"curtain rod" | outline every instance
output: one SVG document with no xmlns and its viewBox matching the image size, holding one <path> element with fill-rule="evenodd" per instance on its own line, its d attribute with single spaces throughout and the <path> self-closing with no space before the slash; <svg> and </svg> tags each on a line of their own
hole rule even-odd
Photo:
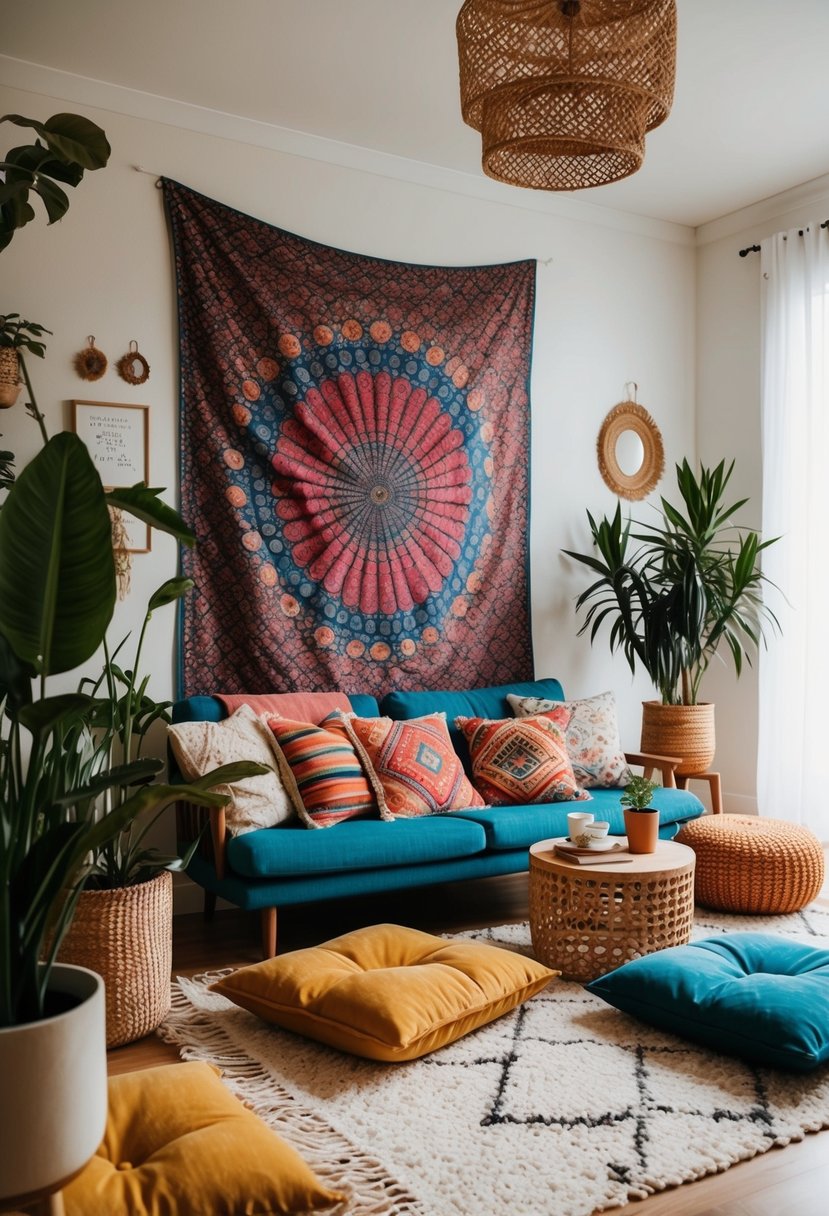
<svg viewBox="0 0 829 1216">
<path fill-rule="evenodd" d="M 761 245 L 755 244 L 739 250 L 739 257 L 744 258 L 750 253 L 761 251 Z M 829 220 L 820 223 L 819 227 L 824 229 L 829 228 Z M 804 230 L 799 228 L 798 233 L 799 237 L 804 234 Z"/>
</svg>

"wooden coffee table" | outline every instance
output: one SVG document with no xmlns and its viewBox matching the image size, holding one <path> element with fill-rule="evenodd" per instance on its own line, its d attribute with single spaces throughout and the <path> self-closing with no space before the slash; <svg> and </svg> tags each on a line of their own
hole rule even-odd
<svg viewBox="0 0 829 1216">
<path fill-rule="evenodd" d="M 533 949 L 539 961 L 562 972 L 562 978 L 586 982 L 608 972 L 630 960 L 672 946 L 689 942 L 693 923 L 695 854 L 689 847 L 670 841 L 659 841 L 655 854 L 614 854 L 604 862 L 581 866 L 556 855 L 552 849 L 561 838 L 540 841 L 530 848 L 530 921 Z M 632 859 L 620 862 L 622 856 Z"/>
</svg>

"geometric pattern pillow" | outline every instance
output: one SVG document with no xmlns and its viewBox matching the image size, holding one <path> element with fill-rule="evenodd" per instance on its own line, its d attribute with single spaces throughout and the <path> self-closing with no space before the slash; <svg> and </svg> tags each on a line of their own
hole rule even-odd
<svg viewBox="0 0 829 1216">
<path fill-rule="evenodd" d="M 272 827 L 296 817 L 294 806 L 276 770 L 277 757 L 272 735 L 266 723 L 248 706 L 242 706 L 228 718 L 220 721 L 192 721 L 168 726 L 168 737 L 173 754 L 185 780 L 194 780 L 223 764 L 241 761 L 255 761 L 268 767 L 269 772 L 215 787 L 215 792 L 229 795 L 231 800 L 225 809 L 227 829 L 233 836 L 261 828 Z"/>
<path fill-rule="evenodd" d="M 456 726 L 463 731 L 468 743 L 472 762 L 472 778 L 475 786 L 491 805 L 523 805 L 589 799 L 589 795 L 579 789 L 567 753 L 566 741 L 561 728 L 548 718 L 543 716 L 518 719 L 493 720 L 478 718 L 456 718 Z"/>
<path fill-rule="evenodd" d="M 623 787 L 630 780 L 631 774 L 621 747 L 614 694 L 609 691 L 590 698 L 561 702 L 519 696 L 508 694 L 507 699 L 517 718 L 559 713 L 563 710 L 569 713 L 569 721 L 565 731 L 567 750 L 577 782 L 583 788 Z"/>
<path fill-rule="evenodd" d="M 373 816 L 377 811 L 378 800 L 351 741 L 344 728 L 342 715 L 335 713 L 326 718 L 319 726 L 275 717 L 269 718 L 268 723 L 277 745 L 277 753 L 283 782 L 294 799 L 300 817 L 308 828 L 326 828 L 349 819 Z"/>
<path fill-rule="evenodd" d="M 381 813 L 393 818 L 413 818 L 486 805 L 466 777 L 461 762 L 453 748 L 443 712 L 419 718 L 397 721 L 387 718 L 361 718 L 351 715 L 344 715 L 345 725 L 365 765 L 372 771 L 380 788 L 378 795 Z"/>
</svg>

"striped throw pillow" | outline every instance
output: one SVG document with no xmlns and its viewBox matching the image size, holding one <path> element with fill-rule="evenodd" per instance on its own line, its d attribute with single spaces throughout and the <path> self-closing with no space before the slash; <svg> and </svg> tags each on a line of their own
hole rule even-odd
<svg viewBox="0 0 829 1216">
<path fill-rule="evenodd" d="M 378 801 L 347 733 L 341 715 L 335 713 L 326 718 L 319 726 L 270 716 L 268 723 L 276 742 L 281 775 L 302 820 L 310 828 L 326 828 L 349 819 L 377 816 Z"/>
</svg>

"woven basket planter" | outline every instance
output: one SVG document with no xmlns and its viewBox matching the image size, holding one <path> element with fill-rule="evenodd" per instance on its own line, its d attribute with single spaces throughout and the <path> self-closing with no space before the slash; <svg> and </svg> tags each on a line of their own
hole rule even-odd
<svg viewBox="0 0 829 1216">
<path fill-rule="evenodd" d="M 714 703 L 704 703 L 696 705 L 666 705 L 657 701 L 645 701 L 643 705 L 641 740 L 641 750 L 650 754 L 680 758 L 681 762 L 675 772 L 679 776 L 706 772 L 712 764 L 716 748 L 714 710 Z"/>
<path fill-rule="evenodd" d="M 125 888 L 82 891 L 72 923 L 59 952 L 59 960 L 90 968 L 103 977 L 106 989 L 106 1039 L 108 1048 L 123 1045 L 152 1032 L 166 1016 L 171 1002 L 172 938 L 172 875 L 166 869 L 147 882 Z"/>
<path fill-rule="evenodd" d="M 17 351 L 10 347 L 0 347 L 0 408 L 8 408 L 16 403 L 22 387 Z"/>
</svg>

